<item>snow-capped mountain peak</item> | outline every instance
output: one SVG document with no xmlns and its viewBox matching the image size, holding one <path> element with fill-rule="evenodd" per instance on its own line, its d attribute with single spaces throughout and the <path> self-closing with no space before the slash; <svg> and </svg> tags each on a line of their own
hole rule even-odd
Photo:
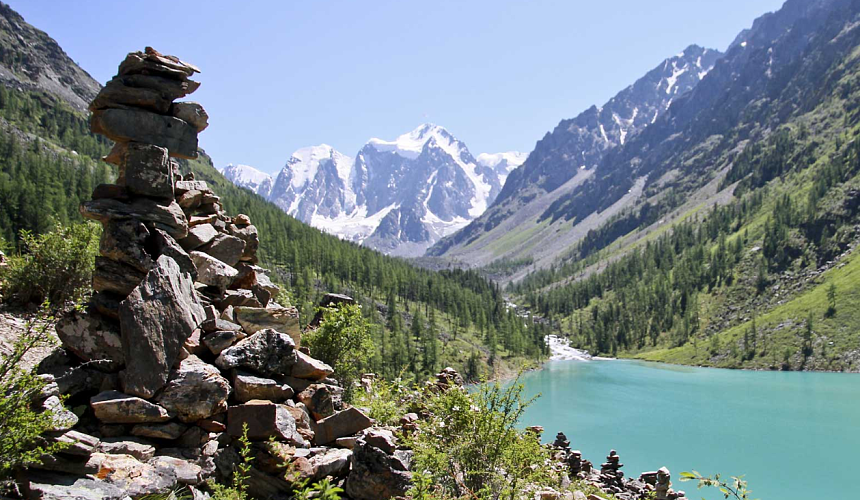
<svg viewBox="0 0 860 500">
<path fill-rule="evenodd" d="M 255 168 L 247 165 L 239 164 L 229 164 L 220 171 L 225 177 L 236 185 L 246 188 L 264 197 L 268 197 L 272 187 L 274 180 L 270 175 Z"/>
<path fill-rule="evenodd" d="M 482 213 L 498 194 L 509 173 L 525 160 L 526 154 L 511 152 L 480 155 L 481 161 L 473 157 L 466 145 L 441 126 L 427 123 L 393 140 L 371 138 L 353 159 L 324 144 L 300 149 L 293 153 L 265 196 L 285 211 L 298 219 L 346 239 L 371 246 L 388 253 L 413 256 L 418 255 L 440 238 L 457 230 Z M 230 180 L 253 190 L 256 183 L 249 180 L 261 177 L 253 172 L 229 167 L 223 170 Z"/>
</svg>

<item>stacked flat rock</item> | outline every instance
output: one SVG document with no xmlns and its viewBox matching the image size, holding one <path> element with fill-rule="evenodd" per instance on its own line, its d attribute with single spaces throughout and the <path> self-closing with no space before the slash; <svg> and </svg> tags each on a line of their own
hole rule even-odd
<svg viewBox="0 0 860 500">
<path fill-rule="evenodd" d="M 601 465 L 601 474 L 611 475 L 618 477 L 623 477 L 623 472 L 620 471 L 620 468 L 624 466 L 620 462 L 620 458 L 615 450 L 611 450 L 609 454 L 606 458 L 607 461 Z"/>
<path fill-rule="evenodd" d="M 118 498 L 167 493 L 182 486 L 206 490 L 206 480 L 228 478 L 239 460 L 236 439 L 246 430 L 256 453 L 248 494 L 262 498 L 284 496 L 294 486 L 284 478 L 285 466 L 300 471 L 298 480 L 332 477 L 344 484 L 352 467 L 387 478 L 405 493 L 410 477 L 405 464 L 411 461 L 389 445 L 379 456 L 375 434 L 358 444 L 355 436 L 373 424 L 360 410 L 342 403 L 343 388 L 330 378 L 332 368 L 300 349 L 302 333 L 296 308 L 280 306 L 274 299 L 280 292 L 257 262 L 258 232 L 247 215 L 228 216 L 207 183 L 182 174 L 179 159 L 196 157 L 197 133 L 206 127 L 206 112 L 196 103 L 173 102 L 199 87 L 188 77 L 199 71 L 194 66 L 150 49 L 128 55 L 117 75 L 92 102 L 92 128 L 117 142 L 105 160 L 118 166 L 117 183 L 99 186 L 81 209 L 84 216 L 101 222 L 104 229 L 93 279 L 94 296 L 87 308 L 64 317 L 56 328 L 64 348 L 45 360 L 39 368 L 55 390 L 42 405 L 56 409 L 57 431 L 48 438 L 73 443 L 72 447 L 31 468 L 26 486 L 32 498 Z M 366 482 L 355 480 L 352 487 L 355 499 L 374 496 L 360 493 Z M 76 414 L 64 410 L 59 398 L 65 394 L 69 406 L 87 409 Z M 347 296 L 326 296 L 327 304 L 353 301 Z M 351 457 L 357 445 L 368 464 Z M 393 469 L 380 470 L 380 459 Z"/>
</svg>

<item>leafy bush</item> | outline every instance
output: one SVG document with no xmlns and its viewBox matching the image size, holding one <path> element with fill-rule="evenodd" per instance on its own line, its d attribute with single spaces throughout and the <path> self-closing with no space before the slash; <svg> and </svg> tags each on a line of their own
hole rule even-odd
<svg viewBox="0 0 860 500">
<path fill-rule="evenodd" d="M 355 405 L 367 409 L 369 417 L 375 420 L 378 425 L 396 425 L 401 417 L 410 411 L 410 405 L 414 403 L 418 397 L 417 391 L 404 384 L 400 377 L 392 381 L 381 379 L 375 380 L 370 390 L 361 390 L 356 392 L 353 401 Z"/>
<path fill-rule="evenodd" d="M 250 474 L 251 464 L 254 458 L 252 455 L 251 444 L 247 436 L 248 430 L 248 424 L 243 422 L 243 432 L 239 440 L 241 447 L 239 452 L 241 459 L 233 472 L 230 484 L 228 485 L 219 484 L 214 481 L 209 481 L 208 485 L 212 492 L 211 496 L 212 500 L 247 500 L 248 496 L 247 491 Z"/>
<path fill-rule="evenodd" d="M 437 491 L 431 495 L 425 490 L 426 498 L 443 498 L 447 495 L 458 498 L 466 494 L 469 498 L 482 499 L 517 498 L 526 485 L 548 485 L 554 482 L 549 450 L 541 445 L 539 438 L 535 433 L 517 430 L 515 426 L 526 408 L 533 400 L 525 401 L 522 395 L 523 387 L 518 381 L 505 388 L 498 384 L 483 384 L 474 394 L 458 386 L 428 397 L 425 410 L 429 418 L 422 420 L 418 431 L 409 440 L 415 454 L 415 471 L 422 471 L 435 483 Z"/>
<path fill-rule="evenodd" d="M 50 411 L 43 411 L 33 408 L 32 403 L 43 391 L 45 384 L 32 370 L 24 370 L 21 366 L 26 355 L 33 349 L 51 343 L 51 338 L 48 333 L 55 323 L 54 317 L 41 313 L 27 323 L 27 328 L 14 343 L 11 353 L 1 355 L 0 360 L 0 475 L 4 480 L 15 470 L 40 461 L 41 456 L 61 450 L 65 445 L 61 443 L 50 443 L 43 440 L 40 436 L 53 427 L 54 414 Z"/>
<path fill-rule="evenodd" d="M 368 366 L 374 348 L 367 320 L 362 316 L 360 306 L 353 304 L 340 304 L 335 307 L 322 308 L 323 318 L 320 327 L 316 330 L 305 335 L 302 341 L 303 345 L 309 348 L 313 356 L 329 365 L 335 370 L 334 375 L 345 387 L 345 399 L 350 400 L 354 391 L 354 382 Z"/>
<path fill-rule="evenodd" d="M 54 230 L 48 233 L 36 235 L 28 231 L 21 231 L 21 253 L 9 257 L 8 266 L 2 270 L 2 280 L 3 296 L 22 304 L 48 302 L 60 307 L 68 301 L 78 301 L 89 292 L 94 264 L 94 260 L 98 250 L 100 228 L 96 223 L 88 222 L 64 226 L 57 224 Z"/>
</svg>

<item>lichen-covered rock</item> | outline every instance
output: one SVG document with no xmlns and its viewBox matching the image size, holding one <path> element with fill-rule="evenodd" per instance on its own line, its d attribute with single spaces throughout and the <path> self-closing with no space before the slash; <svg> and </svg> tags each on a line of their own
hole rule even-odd
<svg viewBox="0 0 860 500">
<path fill-rule="evenodd" d="M 266 329 L 257 332 L 225 350 L 219 355 L 215 362 L 217 366 L 224 370 L 236 368 L 246 369 L 258 374 L 266 376 L 288 374 L 297 360 L 294 341 L 289 336 L 271 329 Z"/>
<path fill-rule="evenodd" d="M 56 332 L 64 347 L 73 353 L 83 361 L 92 361 L 103 360 L 104 363 L 95 365 L 103 369 L 118 369 L 124 362 L 121 336 L 118 325 L 92 310 L 75 310 L 60 320 L 56 326 Z"/>
<path fill-rule="evenodd" d="M 139 461 L 130 455 L 104 455 L 98 475 L 100 479 L 121 489 L 130 497 L 137 498 L 141 496 L 168 493 L 177 483 L 177 476 L 174 470 L 166 467 L 156 467 Z"/>
<path fill-rule="evenodd" d="M 90 403 L 97 419 L 106 424 L 117 423 L 123 424 L 133 423 L 163 422 L 169 420 L 170 416 L 165 408 L 149 402 L 141 398 L 132 396 L 115 391 L 105 391 L 91 398 Z"/>
<path fill-rule="evenodd" d="M 241 332 L 225 330 L 220 330 L 208 334 L 203 338 L 202 343 L 210 352 L 216 356 L 246 336 Z"/>
<path fill-rule="evenodd" d="M 156 470 L 160 470 L 164 469 L 172 471 L 176 475 L 178 484 L 189 485 L 199 485 L 202 481 L 203 470 L 200 466 L 187 460 L 169 456 L 157 456 L 147 461 L 148 465 L 153 466 Z"/>
<path fill-rule="evenodd" d="M 227 407 L 226 402 L 231 390 L 229 382 L 222 376 L 217 368 L 204 362 L 192 355 L 180 362 L 179 367 L 171 370 L 168 382 L 155 401 L 184 422 L 190 423 L 225 411 Z"/>
<path fill-rule="evenodd" d="M 174 238 L 164 231 L 158 229 L 154 229 L 151 240 L 156 252 L 155 258 L 162 256 L 166 256 L 171 258 L 178 264 L 181 271 L 190 275 L 195 282 L 197 279 L 197 270 L 196 266 L 188 254 L 179 244 Z"/>
<path fill-rule="evenodd" d="M 398 460 L 379 449 L 359 440 L 354 447 L 351 464 L 351 471 L 347 479 L 345 487 L 346 494 L 356 500 L 374 500 L 404 496 L 411 486 L 411 473 L 402 469 L 402 463 Z"/>
<path fill-rule="evenodd" d="M 182 273 L 178 265 L 172 258 L 161 256 L 143 281 L 120 305 L 120 320 L 126 365 L 121 380 L 125 392 L 146 398 L 152 397 L 167 381 L 171 369 L 176 362 L 186 340 L 204 319 L 203 309 L 196 296 L 190 276 L 186 273 Z"/>
</svg>

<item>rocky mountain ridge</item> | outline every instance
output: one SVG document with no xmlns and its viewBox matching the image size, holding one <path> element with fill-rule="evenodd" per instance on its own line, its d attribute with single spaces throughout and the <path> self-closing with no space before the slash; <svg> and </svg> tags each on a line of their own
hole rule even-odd
<svg viewBox="0 0 860 500">
<path fill-rule="evenodd" d="M 539 266 L 547 264 L 585 234 L 587 230 L 540 226 L 539 219 L 552 202 L 577 187 L 599 171 L 599 166 L 609 152 L 623 146 L 665 114 L 674 101 L 695 87 L 708 73 L 722 54 L 718 51 L 691 45 L 679 54 L 665 60 L 637 81 L 620 92 L 601 107 L 593 106 L 572 119 L 562 120 L 556 128 L 541 139 L 523 164 L 512 172 L 499 196 L 488 210 L 462 230 L 444 239 L 429 250 L 428 254 L 484 265 L 498 259 L 534 258 L 533 253 L 538 252 Z M 513 230 L 531 234 L 529 238 L 511 246 L 507 240 Z"/>
<path fill-rule="evenodd" d="M 324 144 L 300 149 L 293 154 L 275 178 L 245 165 L 228 165 L 221 172 L 235 184 L 249 189 L 269 200 L 297 219 L 340 237 L 394 255 L 417 256 L 438 239 L 457 230 L 482 213 L 499 194 L 510 172 L 525 160 L 525 155 L 516 152 L 481 154 L 475 159 L 464 144 L 441 126 L 425 124 L 393 140 L 370 139 L 353 159 Z"/>
</svg>

